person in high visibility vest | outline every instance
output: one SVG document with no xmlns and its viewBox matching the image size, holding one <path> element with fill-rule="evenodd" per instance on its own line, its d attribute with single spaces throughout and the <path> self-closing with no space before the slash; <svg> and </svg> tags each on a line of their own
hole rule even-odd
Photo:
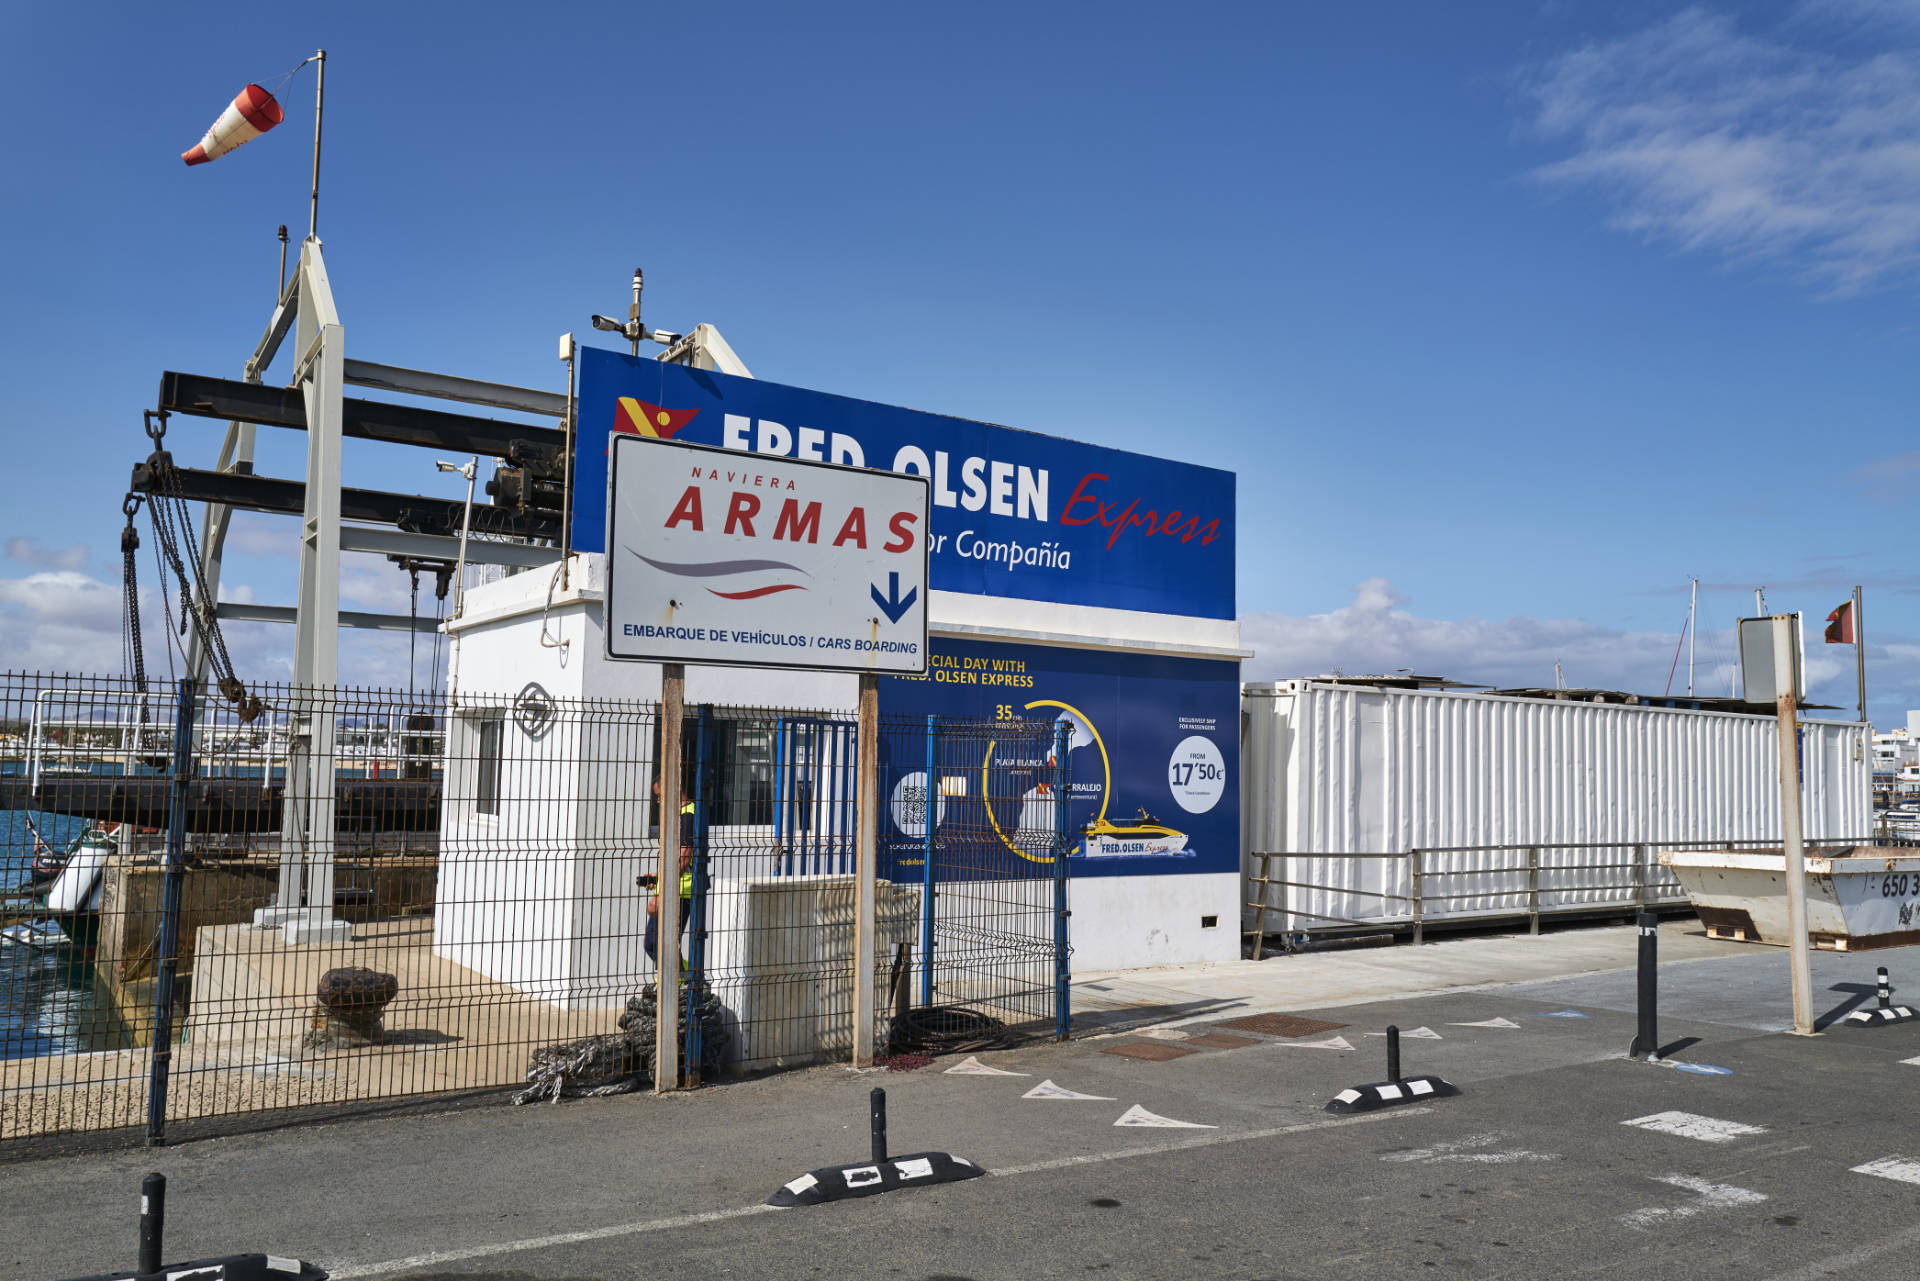
<svg viewBox="0 0 1920 1281">
<path fill-rule="evenodd" d="M 680 850 L 678 864 L 678 890 L 681 901 L 679 927 L 682 943 L 682 967 L 686 968 L 684 943 L 691 913 L 690 908 L 693 891 L 693 847 L 695 839 L 695 804 L 687 799 L 683 787 L 680 810 Z M 637 883 L 652 890 L 646 906 L 647 920 L 644 941 L 645 954 L 657 965 L 659 892 L 655 876 L 644 874 Z M 657 777 L 653 783 L 653 793 L 657 810 L 660 802 L 661 786 Z"/>
</svg>

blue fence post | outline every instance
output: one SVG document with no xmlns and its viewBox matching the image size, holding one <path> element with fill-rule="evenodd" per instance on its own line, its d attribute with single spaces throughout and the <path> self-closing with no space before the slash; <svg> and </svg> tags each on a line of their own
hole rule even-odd
<svg viewBox="0 0 1920 1281">
<path fill-rule="evenodd" d="M 920 1003 L 922 1007 L 932 1007 L 935 939 L 935 859 L 939 793 L 935 771 L 938 716 L 929 714 L 926 719 L 925 763 L 926 779 L 923 815 L 925 824 L 923 866 L 923 886 L 921 910 L 921 945 L 922 967 Z"/>
<path fill-rule="evenodd" d="M 1069 748 L 1070 728 L 1068 722 L 1063 720 L 1055 722 L 1055 834 L 1053 867 L 1055 928 L 1056 1038 L 1064 1041 L 1070 1034 L 1070 989 L 1068 875 L 1069 840 L 1070 755 Z"/>
<path fill-rule="evenodd" d="M 158 1146 L 164 1139 L 173 1031 L 172 1008 L 179 947 L 179 920 L 183 896 L 185 824 L 189 785 L 196 766 L 192 734 L 195 706 L 195 682 L 190 679 L 179 680 L 169 796 L 169 821 L 164 869 L 161 914 L 156 944 L 157 968 L 147 1119 L 146 1145 Z"/>
<path fill-rule="evenodd" d="M 682 984 L 682 1005 L 683 1071 L 690 1086 L 701 1082 L 702 1031 L 698 1014 L 699 1002 L 704 996 L 704 967 L 707 932 L 709 791 L 706 785 L 712 753 L 712 718 L 710 705 L 699 707 L 695 739 L 693 864 L 692 869 L 692 894 L 689 905 L 689 935 L 687 981 Z"/>
</svg>

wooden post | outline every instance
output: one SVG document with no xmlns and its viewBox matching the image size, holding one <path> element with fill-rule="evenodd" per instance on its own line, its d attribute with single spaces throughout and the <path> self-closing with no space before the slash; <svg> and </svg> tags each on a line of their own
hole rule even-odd
<svg viewBox="0 0 1920 1281">
<path fill-rule="evenodd" d="M 1416 945 L 1423 943 L 1423 869 L 1421 852 L 1417 847 L 1409 850 L 1412 896 L 1412 942 Z"/>
<path fill-rule="evenodd" d="M 874 1056 L 875 998 L 874 1000 L 878 797 L 878 675 L 863 672 L 859 679 L 856 824 L 856 938 L 853 981 L 853 1058 L 855 1067 L 871 1066 Z"/>
<path fill-rule="evenodd" d="M 657 871 L 657 1030 L 654 1084 L 656 1094 L 672 1091 L 679 1086 L 680 998 L 680 924 L 679 869 L 682 774 L 682 735 L 684 712 L 684 666 L 675 662 L 662 665 L 660 792 L 658 803 L 659 853 Z"/>
<path fill-rule="evenodd" d="M 1783 850 L 1788 901 L 1788 923 L 1794 1032 L 1800 1035 L 1814 1035 L 1811 1001 L 1810 961 L 1802 822 L 1802 793 L 1797 736 L 1797 695 L 1795 673 L 1796 618 L 1792 615 L 1773 616 L 1773 644 L 1779 749 L 1778 753 L 1782 817 Z"/>
<path fill-rule="evenodd" d="M 1535 936 L 1539 935 L 1539 873 L 1540 869 L 1539 846 L 1528 846 L 1528 890 L 1529 934 Z"/>
</svg>

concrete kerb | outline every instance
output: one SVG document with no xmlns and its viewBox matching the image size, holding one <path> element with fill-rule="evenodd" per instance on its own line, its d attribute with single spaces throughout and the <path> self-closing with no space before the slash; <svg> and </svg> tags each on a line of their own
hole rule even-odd
<svg viewBox="0 0 1920 1281">
<path fill-rule="evenodd" d="M 1134 988 L 1166 987 L 1186 998 L 1201 994 L 1206 987 L 1224 984 L 1284 988 L 1286 995 L 1229 994 L 1206 1010 L 1131 1026 L 1121 1030 L 1076 1036 L 1075 1040 L 1141 1035 L 1157 1029 L 1179 1029 L 1241 1015 L 1322 1010 L 1462 994 L 1495 993 L 1504 988 L 1633 971 L 1630 927 L 1616 927 L 1622 959 L 1614 963 L 1560 968 L 1523 968 L 1519 960 L 1508 966 L 1514 976 L 1450 984 L 1420 984 L 1368 990 L 1359 987 L 1315 993 L 1310 989 L 1327 984 L 1311 973 L 1303 974 L 1295 964 L 1329 959 L 1341 961 L 1363 958 L 1368 971 L 1411 969 L 1445 949 L 1480 949 L 1491 943 L 1515 942 L 1552 947 L 1570 937 L 1454 940 L 1368 953 L 1275 957 L 1260 961 L 1126 973 L 1127 981 Z M 1663 970 L 1747 954 L 1748 946 L 1701 938 L 1689 940 L 1710 948 L 1701 955 L 1671 957 L 1661 962 Z M 1106 976 L 1092 974 L 1076 980 L 1076 994 L 1083 983 Z M 1542 959 L 1536 954 L 1523 958 L 1530 965 Z M 1169 1008 L 1187 1002 L 1168 1000 Z"/>
</svg>

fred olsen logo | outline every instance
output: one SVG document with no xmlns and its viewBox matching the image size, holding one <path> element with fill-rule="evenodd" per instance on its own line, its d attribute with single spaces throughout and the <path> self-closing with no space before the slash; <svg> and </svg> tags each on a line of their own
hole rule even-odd
<svg viewBox="0 0 1920 1281">
<path fill-rule="evenodd" d="M 620 397 L 617 401 L 613 430 L 656 439 L 671 439 L 692 422 L 699 409 L 669 409 L 631 397 Z"/>
</svg>

